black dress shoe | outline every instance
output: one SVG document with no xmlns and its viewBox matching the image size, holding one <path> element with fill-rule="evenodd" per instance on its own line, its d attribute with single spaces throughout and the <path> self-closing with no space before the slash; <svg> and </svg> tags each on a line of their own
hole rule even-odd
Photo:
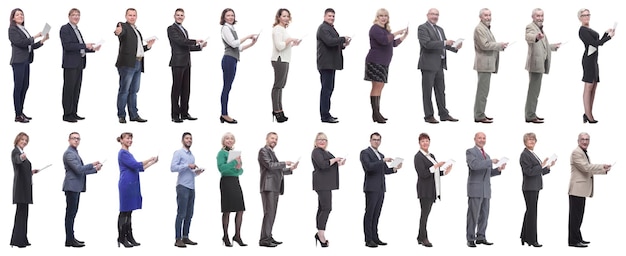
<svg viewBox="0 0 626 256">
<path fill-rule="evenodd" d="M 72 118 L 63 118 L 63 121 L 72 123 L 76 123 L 77 121 L 76 119 Z"/>
<path fill-rule="evenodd" d="M 22 113 L 22 115 L 25 119 L 30 120 L 32 120 L 32 117 L 26 116 L 26 115 Z"/>
<path fill-rule="evenodd" d="M 590 242 L 588 241 L 582 240 L 581 243 L 587 245 L 585 244 L 590 244 Z"/>
<path fill-rule="evenodd" d="M 491 242 L 489 242 L 485 239 L 479 239 L 481 240 L 476 240 L 475 244 L 476 243 L 477 244 L 492 245 L 494 244 Z"/>
<path fill-rule="evenodd" d="M 432 117 L 425 118 L 425 122 L 433 124 L 435 124 L 439 123 L 439 121 L 433 117 L 431 116 Z"/>
<path fill-rule="evenodd" d="M 126 121 L 125 117 L 119 117 L 118 120 L 119 118 L 119 123 L 126 123 Z"/>
<path fill-rule="evenodd" d="M 225 123 L 236 124 L 238 123 L 237 120 L 236 120 L 233 118 L 228 117 L 230 118 L 228 119 L 224 118 L 224 116 L 220 116 L 220 122 L 222 123 L 227 122 Z"/>
<path fill-rule="evenodd" d="M 380 240 L 375 240 L 374 242 L 378 245 L 384 246 L 388 244 L 387 243 Z"/>
<path fill-rule="evenodd" d="M 540 120 L 544 120 L 544 118 L 540 117 L 537 116 L 536 119 Z"/>
<path fill-rule="evenodd" d="M 428 239 L 424 239 L 426 240 L 418 240 L 418 244 L 422 245 L 426 247 L 431 247 L 433 246 L 432 243 L 430 243 Z"/>
<path fill-rule="evenodd" d="M 375 248 L 379 246 L 378 245 L 376 242 L 372 241 L 367 241 L 365 245 L 366 246 L 371 248 Z"/>
<path fill-rule="evenodd" d="M 173 121 L 171 122 L 178 123 L 182 123 L 183 121 L 181 118 L 175 117 L 171 119 Z"/>
<path fill-rule="evenodd" d="M 15 122 L 25 123 L 29 123 L 29 120 L 25 117 L 22 115 L 17 116 L 15 118 Z"/>
<path fill-rule="evenodd" d="M 74 115 L 74 117 L 73 115 L 74 119 L 79 120 L 84 120 L 85 118 L 86 117 L 82 117 L 78 115 Z"/>
<path fill-rule="evenodd" d="M 336 123 L 340 122 L 336 119 L 331 117 L 331 118 L 326 119 L 322 119 L 321 122 L 326 123 Z"/>
<path fill-rule="evenodd" d="M 473 241 L 468 241 L 467 244 L 468 247 L 474 248 L 476 247 L 476 243 Z"/>
<path fill-rule="evenodd" d="M 543 123 L 545 122 L 537 118 L 533 118 L 535 119 L 527 120 L 526 119 L 526 123 L 536 123 L 538 124 Z"/>
<path fill-rule="evenodd" d="M 82 241 L 78 240 L 79 239 L 74 238 L 74 240 L 78 243 L 84 244 L 86 242 Z"/>
<path fill-rule="evenodd" d="M 270 241 L 262 241 L 264 242 L 259 242 L 259 246 L 264 247 L 277 247 L 277 244 L 275 244 Z"/>
<path fill-rule="evenodd" d="M 475 122 L 478 123 L 493 123 L 492 119 L 486 118 L 486 117 L 482 119 L 475 119 Z"/>
<path fill-rule="evenodd" d="M 530 246 L 537 247 L 542 247 L 542 245 L 537 242 L 533 242 L 535 243 L 531 243 L 527 244 Z"/>
<path fill-rule="evenodd" d="M 182 242 L 185 244 L 192 245 L 197 245 L 198 243 L 193 241 L 188 238 L 182 238 Z"/>
<path fill-rule="evenodd" d="M 187 116 L 182 116 L 183 121 L 184 120 L 188 120 L 193 121 L 198 119 L 198 118 L 190 116 L 191 115 L 185 115 Z"/>
<path fill-rule="evenodd" d="M 453 116 L 447 116 L 449 117 L 441 118 L 441 121 L 446 121 L 455 122 L 459 121 L 458 119 L 451 117 Z"/>
<path fill-rule="evenodd" d="M 142 123 L 144 123 L 148 121 L 147 119 L 144 119 L 139 116 L 138 116 L 134 118 L 129 119 L 131 120 L 130 121 Z"/>
<path fill-rule="evenodd" d="M 587 245 L 582 243 L 583 242 L 579 242 L 574 244 L 569 244 L 570 247 L 584 248 L 588 247 Z"/>
<path fill-rule="evenodd" d="M 493 120 L 493 118 L 491 117 L 486 117 L 488 116 L 484 117 L 489 120 Z M 542 118 L 541 120 L 543 120 Z"/>
<path fill-rule="evenodd" d="M 284 242 L 278 241 L 277 241 L 273 238 L 271 238 L 271 242 L 278 245 L 282 244 Z"/>
<path fill-rule="evenodd" d="M 79 243 L 78 241 L 74 240 L 70 241 L 66 241 L 65 243 L 65 247 L 83 247 L 85 246 L 84 243 Z"/>
</svg>

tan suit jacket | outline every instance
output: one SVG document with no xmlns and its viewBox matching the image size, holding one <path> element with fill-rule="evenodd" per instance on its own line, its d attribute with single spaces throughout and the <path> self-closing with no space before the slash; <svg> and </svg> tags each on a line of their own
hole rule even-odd
<svg viewBox="0 0 626 256">
<path fill-rule="evenodd" d="M 593 197 L 593 174 L 607 174 L 603 164 L 591 164 L 584 151 L 580 147 L 576 147 L 572 153 L 570 160 L 571 168 L 571 176 L 570 181 L 569 190 L 568 194 L 571 195 L 581 197 Z"/>
<path fill-rule="evenodd" d="M 548 39 L 544 32 L 544 37 L 540 40 L 536 39 L 538 33 L 541 33 L 541 29 L 533 22 L 532 22 L 526 26 L 526 32 L 525 37 L 528 44 L 528 51 L 526 65 L 525 69 L 530 72 L 537 73 L 543 73 L 547 74 L 549 73 L 551 58 L 551 51 L 556 51 L 557 49 L 556 44 L 549 44 Z"/>
<path fill-rule="evenodd" d="M 481 22 L 475 27 L 474 36 L 474 40 L 475 56 L 474 69 L 478 72 L 486 72 L 497 73 L 499 64 L 499 51 L 503 51 L 503 47 L 502 43 L 498 43 L 488 27 Z"/>
</svg>

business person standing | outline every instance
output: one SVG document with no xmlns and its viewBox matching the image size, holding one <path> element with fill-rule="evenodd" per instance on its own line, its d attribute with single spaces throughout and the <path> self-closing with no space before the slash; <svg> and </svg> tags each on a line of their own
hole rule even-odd
<svg viewBox="0 0 626 256">
<path fill-rule="evenodd" d="M 117 98 L 117 112 L 119 123 L 126 123 L 126 107 L 128 107 L 129 120 L 142 123 L 148 121 L 139 116 L 137 106 L 137 96 L 140 86 L 141 75 L 144 71 L 144 54 L 152 48 L 156 38 L 149 39 L 144 46 L 144 40 L 136 25 L 137 13 L 136 9 L 129 7 L 126 11 L 126 23 L 118 22 L 114 34 L 118 37 L 119 43 L 119 49 L 116 65 L 120 77 L 119 82 L 119 88 Z"/>
<path fill-rule="evenodd" d="M 526 26 L 525 38 L 528 45 L 528 51 L 526 65 L 525 69 L 529 72 L 529 84 L 525 108 L 525 118 L 526 122 L 539 123 L 543 123 L 544 118 L 537 116 L 536 112 L 543 74 L 548 74 L 550 69 L 551 56 L 551 52 L 556 50 L 560 47 L 561 43 L 549 44 L 548 39 L 543 29 L 544 15 L 543 9 L 535 8 L 532 12 L 532 22 Z"/>
<path fill-rule="evenodd" d="M 80 198 L 80 193 L 86 191 L 86 175 L 97 173 L 102 168 L 102 164 L 98 160 L 92 163 L 84 164 L 78 153 L 77 148 L 80 144 L 81 138 L 79 132 L 73 132 L 69 134 L 68 141 L 69 145 L 63 156 L 63 160 L 65 171 L 65 177 L 62 190 L 64 191 L 66 199 L 65 230 L 66 234 L 65 245 L 67 247 L 81 247 L 85 246 L 85 243 L 75 238 L 74 229 L 75 218 L 78 210 Z"/>
<path fill-rule="evenodd" d="M 599 75 L 598 56 L 599 46 L 601 46 L 613 37 L 615 33 L 614 29 L 608 29 L 601 38 L 597 32 L 589 27 L 590 15 L 590 10 L 582 8 L 578 12 L 578 17 L 581 22 L 581 26 L 579 30 L 579 37 L 584 44 L 585 48 L 582 58 L 583 76 L 582 80 L 584 83 L 583 99 L 584 109 L 583 122 L 595 123 L 599 122 L 594 117 L 592 113 L 595 94 L 599 80 Z"/>
<path fill-rule="evenodd" d="M 29 204 L 33 204 L 32 181 L 32 175 L 38 173 L 39 169 L 32 169 L 32 165 L 23 149 L 29 144 L 29 136 L 23 132 L 19 132 L 14 141 L 14 148 L 11 154 L 11 159 L 13 166 L 14 173 L 13 188 L 13 202 L 16 206 L 16 210 L 13 229 L 10 243 L 11 247 L 16 246 L 19 248 L 23 248 L 31 245 L 27 237 L 27 229 L 29 210 Z"/>
<path fill-rule="evenodd" d="M 185 18 L 185 14 L 183 8 L 177 8 L 174 15 L 175 23 L 166 28 L 171 48 L 171 56 L 169 64 L 172 70 L 171 110 L 171 114 L 172 122 L 180 123 L 184 120 L 197 120 L 197 118 L 190 116 L 189 111 L 190 85 L 190 71 L 191 67 L 190 56 L 190 51 L 201 51 L 203 47 L 207 44 L 204 40 L 189 39 L 189 35 L 187 30 L 182 25 Z"/>
<path fill-rule="evenodd" d="M 480 21 L 474 31 L 474 43 L 475 53 L 474 68 L 477 72 L 478 79 L 477 88 L 474 106 L 474 121 L 477 123 L 493 123 L 493 118 L 486 116 L 485 111 L 489 92 L 491 73 L 497 73 L 499 65 L 499 51 L 503 51 L 508 46 L 508 42 L 496 42 L 495 37 L 491 31 L 491 21 L 492 19 L 491 12 L 488 8 L 484 8 L 479 11 Z"/>
<path fill-rule="evenodd" d="M 446 162 L 439 162 L 436 160 L 434 155 L 429 152 L 430 139 L 429 135 L 425 133 L 421 133 L 418 138 L 420 149 L 414 156 L 414 165 L 418 176 L 417 185 L 417 194 L 420 201 L 421 212 L 418 237 L 417 236 L 418 243 L 426 247 L 433 247 L 432 243 L 428 240 L 427 225 L 428 218 L 432 208 L 433 203 L 438 199 L 441 200 L 441 186 L 440 177 L 444 175 L 448 175 L 452 167 L 452 163 L 449 163 L 445 169 L 441 169 Z"/>
<path fill-rule="evenodd" d="M 29 87 L 30 65 L 33 61 L 34 57 L 34 50 L 43 46 L 44 42 L 49 39 L 49 34 L 43 35 L 39 32 L 34 36 L 30 35 L 24 26 L 24 13 L 20 8 L 16 8 L 11 11 L 10 24 L 8 31 L 8 36 L 11 43 L 12 53 L 10 63 L 13 69 L 14 89 L 13 95 L 15 114 L 15 122 L 27 123 L 33 118 L 26 116 L 23 112 L 24 103 L 26 94 Z M 36 42 L 34 40 L 39 37 L 43 37 L 40 41 Z"/>
<path fill-rule="evenodd" d="M 386 158 L 378 149 L 381 143 L 381 135 L 377 132 L 370 134 L 370 146 L 360 152 L 360 161 L 365 174 L 364 181 L 363 190 L 365 194 L 366 204 L 364 218 L 363 222 L 366 246 L 373 248 L 382 245 L 387 245 L 387 243 L 380 240 L 378 232 L 378 224 L 384 200 L 384 195 L 386 191 L 385 175 L 397 173 L 397 170 L 402 167 L 402 162 L 394 167 L 388 167 L 386 163 L 393 161 L 393 158 Z"/>
<path fill-rule="evenodd" d="M 238 156 L 228 161 L 230 153 L 234 150 L 235 138 L 233 134 L 228 132 L 224 134 L 221 141 L 222 147 L 217 156 L 217 167 L 221 175 L 220 184 L 222 220 L 223 234 L 222 242 L 227 247 L 233 247 L 228 234 L 229 218 L 231 212 L 236 212 L 235 219 L 235 225 L 236 231 L 233 240 L 241 246 L 248 246 L 242 240 L 240 234 L 242 222 L 242 217 L 245 210 L 245 205 L 242 191 L 238 177 L 243 173 L 241 156 Z"/>
<path fill-rule="evenodd" d="M 422 74 L 422 87 L 423 105 L 425 117 L 425 122 L 436 124 L 440 122 L 434 116 L 434 112 L 431 98 L 434 90 L 439 116 L 442 121 L 458 122 L 458 119 L 452 117 L 446 107 L 445 92 L 444 69 L 447 69 L 447 61 L 446 50 L 451 51 L 456 53 L 462 46 L 462 41 L 453 47 L 455 41 L 446 39 L 445 33 L 442 28 L 436 25 L 439 17 L 439 11 L 433 7 L 427 14 L 427 22 L 418 26 L 418 39 L 420 43 L 420 55 L 418 65 L 418 69 L 420 69 Z"/>
<path fill-rule="evenodd" d="M 570 247 L 577 247 L 582 248 L 587 247 L 590 242 L 583 240 L 580 228 L 583 220 L 585 208 L 586 197 L 593 197 L 594 185 L 594 175 L 606 174 L 610 171 L 612 166 L 608 164 L 591 164 L 587 151 L 590 141 L 590 135 L 584 132 L 578 135 L 578 145 L 573 151 L 570 158 L 571 172 L 568 195 L 569 195 L 568 243 Z"/>
<path fill-rule="evenodd" d="M 475 146 L 466 150 L 466 160 L 469 170 L 467 188 L 468 204 L 466 232 L 467 247 L 476 247 L 476 244 L 492 245 L 493 243 L 486 240 L 486 230 L 489 216 L 491 192 L 491 177 L 498 175 L 506 168 L 506 162 L 497 168 L 493 168 L 491 164 L 496 164 L 500 161 L 497 159 L 491 159 L 489 155 L 485 153 L 484 146 L 486 143 L 486 134 L 479 132 L 474 136 Z"/>
<path fill-rule="evenodd" d="M 543 187 L 542 176 L 550 173 L 550 168 L 555 164 L 554 160 L 548 164 L 548 158 L 544 159 L 543 161 L 535 154 L 534 149 L 537 139 L 535 133 L 527 133 L 523 135 L 523 140 L 525 147 L 520 156 L 520 163 L 523 177 L 522 190 L 524 197 L 526 206 L 526 210 L 524 217 L 521 234 L 520 236 L 522 245 L 527 244 L 534 247 L 541 247 L 537 240 L 537 207 L 539 192 Z"/>
<path fill-rule="evenodd" d="M 274 72 L 274 82 L 271 95 L 273 112 L 272 110 L 273 118 L 280 123 L 287 121 L 288 117 L 285 116 L 282 106 L 282 91 L 286 84 L 289 68 L 289 64 L 291 57 L 291 47 L 300 45 L 301 39 L 292 38 L 287 31 L 287 28 L 291 21 L 290 10 L 282 8 L 277 11 L 275 18 L 275 21 L 273 25 L 272 34 L 273 43 L 271 61 Z"/>
<path fill-rule="evenodd" d="M 277 145 L 278 137 L 275 132 L 271 132 L 266 135 L 266 145 L 258 151 L 258 161 L 260 168 L 260 190 L 263 207 L 263 217 L 259 245 L 265 247 L 275 247 L 283 243 L 274 239 L 272 233 L 273 226 L 276 215 L 279 197 L 284 193 L 284 175 L 291 175 L 294 169 L 296 169 L 298 164 L 290 161 L 278 161 L 274 151 L 275 146 Z"/>
<path fill-rule="evenodd" d="M 315 234 L 316 246 L 318 241 L 322 247 L 328 247 L 329 243 L 325 236 L 326 225 L 328 220 L 329 215 L 332 209 L 332 190 L 336 190 L 339 189 L 339 175 L 338 171 L 340 166 L 345 164 L 345 158 L 336 157 L 327 150 L 328 140 L 327 136 L 320 131 L 316 136 L 311 158 L 314 169 L 312 176 L 313 189 L 318 195 L 318 207 L 316 215 L 316 219 L 317 233 Z"/>
<path fill-rule="evenodd" d="M 317 42 L 317 68 L 320 75 L 321 86 L 320 97 L 320 113 L 321 121 L 325 123 L 339 123 L 338 118 L 334 117 L 330 114 L 331 101 L 331 97 L 334 90 L 336 70 L 343 70 L 343 59 L 342 50 L 349 45 L 351 41 L 351 37 L 340 37 L 334 27 L 335 15 L 335 11 L 331 8 L 327 8 L 324 13 L 324 20 L 318 28 L 316 36 Z"/>
<path fill-rule="evenodd" d="M 86 53 L 94 52 L 100 50 L 100 45 L 96 46 L 95 44 L 85 42 L 77 25 L 80 20 L 80 10 L 73 8 L 68 13 L 69 22 L 60 28 L 60 35 L 63 51 L 62 63 L 64 83 L 63 82 L 62 103 L 64 112 L 62 119 L 67 122 L 74 123 L 85 118 L 78 115 L 77 110 L 80 94 L 82 84 L 83 70 L 86 66 Z"/>
</svg>

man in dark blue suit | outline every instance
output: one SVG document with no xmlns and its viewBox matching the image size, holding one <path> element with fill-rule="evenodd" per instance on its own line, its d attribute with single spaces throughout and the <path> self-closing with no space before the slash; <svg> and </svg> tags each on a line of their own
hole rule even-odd
<svg viewBox="0 0 626 256">
<path fill-rule="evenodd" d="M 73 227 L 79 204 L 80 193 L 86 191 L 86 175 L 96 173 L 101 170 L 102 164 L 98 161 L 96 161 L 85 165 L 82 160 L 77 151 L 81 139 L 80 134 L 76 132 L 72 132 L 69 136 L 69 146 L 63 156 L 63 160 L 65 171 L 65 178 L 63 184 L 63 191 L 65 192 L 67 205 L 65 219 L 66 238 L 65 245 L 67 247 L 84 247 L 84 242 L 77 240 L 74 235 Z"/>
<path fill-rule="evenodd" d="M 74 123 L 85 118 L 77 115 L 77 109 L 82 81 L 82 74 L 86 64 L 86 53 L 98 51 L 101 48 L 92 43 L 85 43 L 77 25 L 80 20 L 80 10 L 73 8 L 68 13 L 69 22 L 61 27 L 60 32 L 60 37 L 62 44 L 63 50 L 62 67 L 64 70 L 63 76 L 64 80 L 62 98 L 62 105 L 64 110 L 63 121 Z"/>
<path fill-rule="evenodd" d="M 376 132 L 370 135 L 371 146 L 361 151 L 360 156 L 360 160 L 365 174 L 363 191 L 365 192 L 366 200 L 366 208 L 364 218 L 364 228 L 366 247 L 378 247 L 378 245 L 387 245 L 387 243 L 380 241 L 378 234 L 378 223 L 384 199 L 384 194 L 386 190 L 385 181 L 385 174 L 392 174 L 402 167 L 401 163 L 395 167 L 391 168 L 387 166 L 386 162 L 392 162 L 393 158 L 386 158 L 382 153 L 378 152 L 378 148 L 381 142 L 381 135 Z"/>
</svg>

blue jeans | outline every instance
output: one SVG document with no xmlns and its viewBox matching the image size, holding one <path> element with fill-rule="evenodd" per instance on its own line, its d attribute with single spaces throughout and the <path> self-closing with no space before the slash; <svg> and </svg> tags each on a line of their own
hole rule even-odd
<svg viewBox="0 0 626 256">
<path fill-rule="evenodd" d="M 223 80 L 223 88 L 221 96 L 221 115 L 228 115 L 228 106 L 229 94 L 235 77 L 237 65 L 237 59 L 231 56 L 227 56 L 225 55 L 222 60 Z"/>
<path fill-rule="evenodd" d="M 141 61 L 136 61 L 135 66 L 131 68 L 132 67 L 118 67 L 118 72 L 120 77 L 119 82 L 120 85 L 117 98 L 117 113 L 118 117 L 122 118 L 126 116 L 125 108 L 128 104 L 128 109 L 130 118 L 138 118 L 137 99 L 137 94 L 139 90 L 140 86 L 141 72 Z"/>
<path fill-rule="evenodd" d="M 66 199 L 66 207 L 65 224 L 66 238 L 66 242 L 71 242 L 75 240 L 74 233 L 74 222 L 78 209 L 79 204 L 80 192 L 65 191 Z"/>
<path fill-rule="evenodd" d="M 331 118 L 330 110 L 331 104 L 331 97 L 334 89 L 335 81 L 335 70 L 328 69 L 319 70 L 320 76 L 321 85 L 320 98 L 320 114 L 321 120 L 327 120 Z"/>
<path fill-rule="evenodd" d="M 188 238 L 190 226 L 191 219 L 193 215 L 194 208 L 195 194 L 195 190 L 186 187 L 181 185 L 177 185 L 176 187 L 178 210 L 177 208 L 177 213 L 175 225 L 175 238 L 178 239 L 184 238 Z"/>
</svg>

